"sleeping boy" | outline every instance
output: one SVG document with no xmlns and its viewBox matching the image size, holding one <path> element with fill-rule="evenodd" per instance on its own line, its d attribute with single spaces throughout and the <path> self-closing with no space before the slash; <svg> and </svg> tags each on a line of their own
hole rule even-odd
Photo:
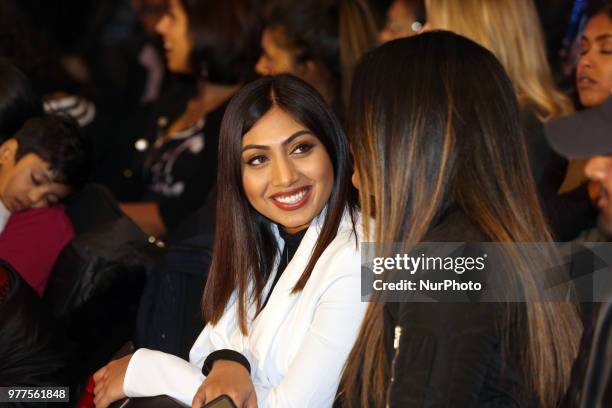
<svg viewBox="0 0 612 408">
<path fill-rule="evenodd" d="M 50 272 L 57 255 L 74 234 L 62 206 L 54 206 L 70 194 L 80 189 L 86 181 L 90 172 L 91 153 L 89 143 L 81 134 L 78 124 L 68 117 L 56 115 L 48 115 L 27 120 L 19 131 L 12 137 L 0 144 L 0 258 L 10 263 L 38 293 L 42 295 Z"/>
</svg>

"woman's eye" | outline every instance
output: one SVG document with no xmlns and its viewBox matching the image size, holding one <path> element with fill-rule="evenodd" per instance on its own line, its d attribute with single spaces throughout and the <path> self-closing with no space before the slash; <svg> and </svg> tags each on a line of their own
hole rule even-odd
<svg viewBox="0 0 612 408">
<path fill-rule="evenodd" d="M 257 156 L 255 156 L 247 160 L 247 164 L 251 166 L 257 166 L 263 164 L 267 159 L 265 156 L 261 155 Z"/>
<path fill-rule="evenodd" d="M 311 150 L 314 146 L 310 144 L 304 143 L 297 145 L 296 147 L 293 151 L 293 153 L 306 153 Z"/>
</svg>

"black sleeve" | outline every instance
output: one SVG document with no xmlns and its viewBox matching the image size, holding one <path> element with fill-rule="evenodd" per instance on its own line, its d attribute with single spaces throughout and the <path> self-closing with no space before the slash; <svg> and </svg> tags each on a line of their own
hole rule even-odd
<svg viewBox="0 0 612 408">
<path fill-rule="evenodd" d="M 498 337 L 495 328 L 494 308 L 491 304 L 405 303 L 400 306 L 397 325 L 402 326 L 402 334 L 391 365 L 392 380 L 390 394 L 390 407 L 444 407 L 448 406 L 467 407 L 476 406 L 486 377 L 499 363 Z"/>
<path fill-rule="evenodd" d="M 202 369 L 202 373 L 207 377 L 212 369 L 214 362 L 218 360 L 227 360 L 236 362 L 240 364 L 245 367 L 250 375 L 250 364 L 247 359 L 244 355 L 236 351 L 228 349 L 222 349 L 213 352 L 209 354 L 204 363 Z"/>
</svg>

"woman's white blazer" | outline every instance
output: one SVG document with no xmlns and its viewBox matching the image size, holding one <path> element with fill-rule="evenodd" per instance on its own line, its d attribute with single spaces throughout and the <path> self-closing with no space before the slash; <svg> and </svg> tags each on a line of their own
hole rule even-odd
<svg viewBox="0 0 612 408">
<path fill-rule="evenodd" d="M 204 379 L 201 368 L 206 357 L 215 350 L 230 349 L 240 352 L 248 359 L 251 366 L 251 377 L 256 390 L 259 407 L 328 407 L 332 405 L 344 364 L 355 340 L 367 306 L 360 298 L 360 254 L 349 216 L 344 216 L 337 235 L 320 257 L 303 291 L 292 295 L 292 289 L 304 270 L 322 228 L 323 214 L 312 222 L 293 257 L 277 283 L 266 306 L 254 320 L 250 319 L 248 335 L 244 336 L 238 329 L 235 297 L 229 302 L 225 312 L 217 324 L 205 326 L 191 350 L 189 362 L 175 356 L 147 349 L 139 349 L 130 360 L 123 386 L 125 394 L 132 397 L 167 395 L 189 405 Z M 248 313 L 253 317 L 255 308 L 253 304 Z M 273 277 L 271 276 L 265 292 L 269 290 Z M 277 235 L 280 247 L 284 243 Z"/>
</svg>

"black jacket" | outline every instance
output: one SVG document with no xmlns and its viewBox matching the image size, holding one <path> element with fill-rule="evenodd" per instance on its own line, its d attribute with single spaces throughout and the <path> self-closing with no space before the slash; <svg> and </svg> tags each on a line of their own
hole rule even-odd
<svg viewBox="0 0 612 408">
<path fill-rule="evenodd" d="M 389 381 L 389 407 L 509 407 L 534 406 L 532 400 L 520 393 L 525 387 L 513 359 L 502 361 L 500 332 L 501 310 L 498 304 L 487 303 L 386 303 L 385 308 L 385 348 L 393 381 Z M 451 211 L 424 240 L 432 242 L 483 242 L 489 239 L 459 211 Z M 394 350 L 394 340 L 398 341 L 398 347 Z M 397 331 L 401 327 L 401 337 Z"/>
<path fill-rule="evenodd" d="M 500 331 L 501 307 L 493 303 L 389 303 L 384 307 L 384 341 L 389 370 L 387 396 L 389 407 L 415 408 L 430 407 L 535 407 L 534 398 L 523 394 L 526 388 L 517 366 L 518 358 L 502 359 Z M 449 212 L 423 241 L 428 242 L 483 242 L 489 239 L 460 211 L 454 210 Z M 354 406 L 358 406 L 358 395 L 352 395 Z M 335 406 L 342 407 L 342 400 L 337 400 Z M 518 332 L 527 328 L 515 328 Z"/>
<path fill-rule="evenodd" d="M 67 351 L 70 347 L 61 327 L 57 325 L 47 307 L 33 290 L 10 265 L 0 260 L 0 298 L 0 386 L 64 386 L 66 382 L 66 368 L 69 356 Z"/>
</svg>

